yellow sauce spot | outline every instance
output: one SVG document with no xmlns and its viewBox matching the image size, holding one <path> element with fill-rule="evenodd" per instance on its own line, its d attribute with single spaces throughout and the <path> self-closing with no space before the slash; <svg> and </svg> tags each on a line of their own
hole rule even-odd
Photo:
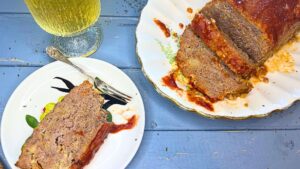
<svg viewBox="0 0 300 169">
<path fill-rule="evenodd" d="M 226 104 L 225 105 L 231 108 L 237 109 L 241 108 L 248 107 L 248 102 L 249 102 L 247 98 L 235 97 L 235 99 L 233 100 L 231 100 L 227 98 L 222 102 Z"/>
<path fill-rule="evenodd" d="M 286 73 L 290 73 L 295 71 L 295 61 L 289 51 L 295 51 L 296 49 L 296 45 L 294 44 L 300 42 L 300 34 L 297 34 L 296 36 L 285 45 L 276 53 L 271 58 L 266 61 L 265 65 L 267 68 L 269 73 L 270 72 L 274 72 L 276 71 Z"/>
<path fill-rule="evenodd" d="M 57 103 L 49 103 L 44 107 L 44 111 L 40 116 L 40 121 L 42 121 L 48 113 L 50 113 L 54 108 L 56 104 Z"/>
<path fill-rule="evenodd" d="M 258 83 L 265 82 L 263 83 L 268 83 L 269 81 L 269 79 L 263 75 L 264 76 L 258 76 L 260 77 L 254 76 L 249 79 L 251 80 L 249 80 L 252 85 L 254 85 Z"/>
<path fill-rule="evenodd" d="M 189 79 L 184 76 L 180 70 L 178 70 L 174 72 L 174 74 L 175 80 L 184 85 L 189 85 Z"/>
<path fill-rule="evenodd" d="M 274 56 L 267 60 L 267 61 L 265 64 L 268 70 L 268 72 L 277 72 L 275 71 L 286 73 L 290 73 L 295 71 L 295 61 L 289 52 L 284 50 L 281 50 L 274 55 Z"/>
<path fill-rule="evenodd" d="M 58 98 L 58 102 L 61 102 L 64 98 L 66 96 L 62 96 Z"/>
</svg>

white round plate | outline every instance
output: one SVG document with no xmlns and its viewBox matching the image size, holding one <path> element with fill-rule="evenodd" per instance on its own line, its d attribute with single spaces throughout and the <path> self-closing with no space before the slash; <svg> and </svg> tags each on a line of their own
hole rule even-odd
<svg viewBox="0 0 300 169">
<path fill-rule="evenodd" d="M 16 163 L 21 152 L 21 148 L 27 138 L 31 135 L 33 130 L 28 125 L 25 120 L 25 116 L 29 114 L 36 117 L 38 120 L 44 106 L 50 102 L 56 102 L 59 97 L 67 94 L 50 87 L 52 86 L 66 88 L 65 84 L 61 81 L 53 78 L 57 77 L 61 77 L 70 81 L 75 85 L 81 84 L 86 78 L 75 69 L 61 62 L 56 61 L 41 68 L 36 71 L 29 76 L 19 85 L 10 98 L 7 104 L 2 118 L 1 133 L 1 141 L 3 150 L 6 158 L 9 164 L 12 168 L 16 168 L 14 164 Z M 137 151 L 143 136 L 145 120 L 145 115 L 143 102 L 140 94 L 136 86 L 126 74 L 111 64 L 96 59 L 86 58 L 73 58 L 72 61 L 84 69 L 90 74 L 98 77 L 117 89 L 126 93 L 132 96 L 133 100 L 127 105 L 133 113 L 138 116 L 138 120 L 137 124 L 133 129 L 125 130 L 115 134 L 110 134 L 94 157 L 86 168 L 89 169 L 97 169 L 101 168 L 106 169 L 117 169 L 125 168 L 132 159 Z M 123 119 L 112 112 L 114 122 L 119 119 L 118 123 Z M 116 106 L 120 108 L 121 106 Z"/>
<path fill-rule="evenodd" d="M 144 74 L 153 84 L 157 91 L 162 95 L 174 102 L 183 109 L 196 112 L 207 117 L 214 118 L 243 119 L 251 117 L 262 117 L 266 116 L 275 110 L 280 110 L 288 107 L 297 100 L 300 99 L 300 43 L 296 44 L 296 49 L 289 51 L 295 61 L 295 67 L 296 71 L 292 73 L 284 73 L 276 72 L 267 74 L 267 78 L 269 79 L 269 83 L 258 83 L 248 96 L 242 99 L 240 98 L 234 101 L 221 101 L 214 104 L 214 112 L 210 111 L 187 100 L 187 98 L 170 89 L 162 84 L 162 77 L 166 76 L 171 71 L 171 66 L 165 54 L 161 48 L 163 45 L 169 55 L 172 54 L 175 56 L 178 48 L 173 38 L 166 38 L 160 28 L 154 23 L 153 19 L 156 18 L 165 23 L 168 28 L 179 35 L 183 33 L 184 29 L 179 28 L 179 23 L 183 23 L 184 25 L 188 25 L 196 12 L 200 10 L 210 0 L 149 0 L 142 12 L 136 32 L 137 42 L 137 54 L 140 60 Z M 188 13 L 186 9 L 192 8 L 194 13 Z"/>
</svg>

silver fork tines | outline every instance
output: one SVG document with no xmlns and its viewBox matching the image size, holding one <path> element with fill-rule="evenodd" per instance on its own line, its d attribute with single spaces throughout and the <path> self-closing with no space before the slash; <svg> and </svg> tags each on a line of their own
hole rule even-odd
<svg viewBox="0 0 300 169">
<path fill-rule="evenodd" d="M 131 101 L 132 97 L 129 96 L 117 90 L 100 79 L 98 77 L 94 78 L 87 73 L 81 68 L 74 64 L 69 60 L 67 56 L 65 56 L 56 48 L 52 46 L 48 46 L 46 50 L 48 55 L 52 58 L 63 62 L 71 66 L 76 69 L 87 77 L 94 82 L 95 87 L 101 92 L 110 96 L 116 99 L 125 103 L 127 103 Z"/>
<path fill-rule="evenodd" d="M 103 81 L 97 77 L 96 76 L 94 83 L 95 87 L 102 92 L 109 95 L 110 96 L 123 102 L 127 103 L 131 101 L 132 97 L 127 95 L 127 94 L 124 93 L 119 91 L 111 86 L 108 85 Z"/>
</svg>

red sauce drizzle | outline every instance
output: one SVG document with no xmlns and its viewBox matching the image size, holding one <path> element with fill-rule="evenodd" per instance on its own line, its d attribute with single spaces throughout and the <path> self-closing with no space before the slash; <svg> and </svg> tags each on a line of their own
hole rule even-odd
<svg viewBox="0 0 300 169">
<path fill-rule="evenodd" d="M 189 90 L 187 93 L 188 100 L 196 104 L 205 108 L 210 111 L 214 111 L 214 110 L 213 106 L 211 102 L 207 101 L 203 98 L 200 97 L 196 95 L 197 91 L 193 90 Z"/>
<path fill-rule="evenodd" d="M 174 78 L 173 74 L 170 74 L 162 78 L 162 80 L 165 86 L 169 87 L 170 89 L 175 90 L 179 89 L 179 88 L 176 83 Z"/>
<path fill-rule="evenodd" d="M 82 168 L 89 163 L 99 149 L 103 143 L 105 139 L 109 133 L 116 133 L 123 130 L 132 129 L 136 124 L 138 119 L 136 115 L 135 115 L 129 119 L 127 123 L 125 124 L 118 125 L 109 123 L 104 123 L 101 128 L 97 133 L 95 137 L 87 148 L 87 149 L 83 155 L 81 156 L 79 160 L 75 161 L 71 166 L 71 168 Z M 85 136 L 84 135 L 83 131 L 79 131 L 78 133 L 77 131 L 74 133 Z"/>
<path fill-rule="evenodd" d="M 162 30 L 166 37 L 170 37 L 171 36 L 169 28 L 167 28 L 165 24 L 159 20 L 157 19 L 152 20 L 155 22 L 158 27 Z"/>
<path fill-rule="evenodd" d="M 180 30 L 181 29 L 185 28 L 184 27 L 184 24 L 183 23 L 179 23 Z"/>
<path fill-rule="evenodd" d="M 212 102 L 209 101 L 204 98 L 202 98 L 199 96 L 197 96 L 198 91 L 195 89 L 191 89 L 187 91 L 187 97 L 189 101 L 194 103 L 205 108 L 210 111 L 214 111 L 213 105 Z M 173 90 L 180 90 L 180 88 L 178 87 L 174 78 L 174 74 L 172 73 L 162 78 L 162 80 L 165 86 L 166 86 Z M 203 97 L 205 97 L 204 95 Z M 207 99 L 209 99 L 208 97 Z"/>
<path fill-rule="evenodd" d="M 134 116 L 130 118 L 126 124 L 122 124 L 118 125 L 114 124 L 112 127 L 110 132 L 113 133 L 117 133 L 123 130 L 126 130 L 131 129 L 135 126 L 137 122 L 137 118 L 135 114 Z"/>
<path fill-rule="evenodd" d="M 80 158 L 80 159 L 76 161 L 72 164 L 70 168 L 82 168 L 89 163 L 103 143 L 105 138 L 106 138 L 111 128 L 111 125 L 108 123 L 104 123 L 100 130 L 97 133 L 95 137 L 87 148 L 87 149 Z"/>
<path fill-rule="evenodd" d="M 187 12 L 189 13 L 193 13 L 193 9 L 189 7 L 188 9 L 187 7 Z"/>
</svg>

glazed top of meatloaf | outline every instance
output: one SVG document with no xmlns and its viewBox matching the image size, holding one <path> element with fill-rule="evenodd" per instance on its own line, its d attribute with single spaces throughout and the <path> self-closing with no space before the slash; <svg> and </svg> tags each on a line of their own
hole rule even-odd
<svg viewBox="0 0 300 169">
<path fill-rule="evenodd" d="M 34 130 L 32 135 L 26 141 L 22 148 L 22 153 L 16 165 L 17 166 L 23 169 L 47 169 L 70 168 L 81 168 L 88 163 L 100 146 L 107 135 L 110 131 L 110 123 L 106 121 L 107 113 L 101 109 L 104 100 L 88 81 L 85 82 L 71 90 L 69 94 L 65 96 L 62 102 L 57 103 L 53 111 L 46 115 L 46 116 Z"/>
<path fill-rule="evenodd" d="M 249 91 L 249 85 L 241 81 L 229 70 L 222 64 L 218 58 L 192 30 L 190 26 L 187 26 L 186 29 L 181 37 L 180 44 L 180 48 L 177 54 L 176 58 L 176 62 L 180 70 L 184 76 L 190 78 L 191 81 L 196 89 L 200 91 L 205 95 L 208 96 L 211 101 L 223 100 L 226 96 L 231 95 L 244 93 Z"/>
<path fill-rule="evenodd" d="M 293 27 L 297 24 L 299 27 L 300 17 L 300 0 L 220 0 L 228 2 L 238 10 L 243 15 L 254 23 L 256 23 L 267 35 L 271 43 L 275 46 L 279 45 L 286 42 L 281 42 L 285 38 L 284 36 L 288 34 L 292 27 Z"/>
</svg>

